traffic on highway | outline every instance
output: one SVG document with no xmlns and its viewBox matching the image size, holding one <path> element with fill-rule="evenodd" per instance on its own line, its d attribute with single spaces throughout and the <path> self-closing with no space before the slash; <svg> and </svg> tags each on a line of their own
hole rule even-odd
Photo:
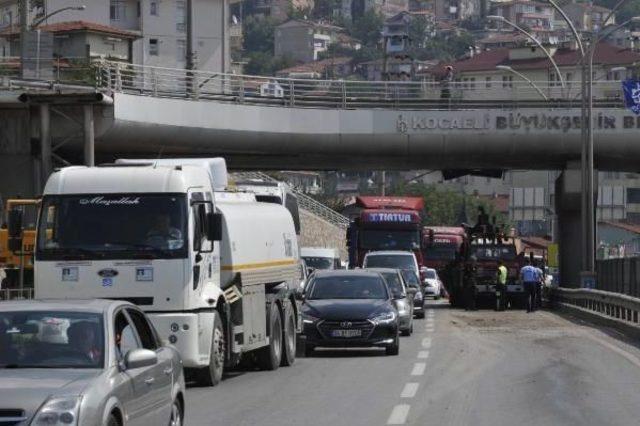
<svg viewBox="0 0 640 426">
<path fill-rule="evenodd" d="M 7 211 L 7 227 L 3 235 L 9 255 L 20 257 L 22 277 L 27 256 L 33 276 L 33 301 L 23 295 L 0 303 L 0 425 L 62 426 L 205 425 L 542 424 L 637 424 L 640 413 L 634 394 L 640 381 L 640 347 L 564 316 L 538 310 L 552 289 L 542 260 L 518 251 L 515 238 L 480 208 L 476 224 L 457 227 L 424 227 L 424 199 L 417 197 L 357 197 L 359 212 L 344 233 L 345 247 L 299 247 L 302 219 L 295 196 L 286 184 L 258 181 L 232 181 L 223 158 L 122 160 L 98 167 L 66 167 L 51 174 L 40 199 L 25 204 L 38 210 L 35 230 L 25 232 L 25 205 L 17 203 Z M 26 254 L 25 241 L 31 241 L 32 251 Z"/>
</svg>

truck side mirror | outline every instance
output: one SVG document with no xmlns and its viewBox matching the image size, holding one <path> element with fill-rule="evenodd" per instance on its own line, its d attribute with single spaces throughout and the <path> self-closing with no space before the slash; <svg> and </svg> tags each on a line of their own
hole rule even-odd
<svg viewBox="0 0 640 426">
<path fill-rule="evenodd" d="M 222 213 L 216 213 L 212 212 L 208 213 L 207 228 L 207 239 L 211 241 L 222 241 Z"/>
<path fill-rule="evenodd" d="M 20 209 L 11 209 L 8 213 L 8 221 L 7 225 L 8 231 L 8 247 L 10 251 L 15 252 L 19 252 L 22 250 L 23 238 L 23 233 L 22 229 L 23 225 L 23 211 Z"/>
</svg>

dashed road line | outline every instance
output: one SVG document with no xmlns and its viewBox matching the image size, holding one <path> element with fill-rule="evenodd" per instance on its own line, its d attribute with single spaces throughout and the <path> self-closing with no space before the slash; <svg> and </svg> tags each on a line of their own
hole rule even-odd
<svg viewBox="0 0 640 426">
<path fill-rule="evenodd" d="M 416 363 L 415 363 L 411 372 L 412 377 L 413 376 L 420 376 L 424 374 L 426 367 L 426 363 L 422 362 L 418 362 Z"/>
<path fill-rule="evenodd" d="M 427 350 L 423 350 L 425 351 L 419 351 L 417 357 L 419 359 L 427 359 L 429 356 L 429 351 Z"/>
<path fill-rule="evenodd" d="M 431 347 L 432 339 L 428 337 L 422 339 L 422 347 L 427 349 Z"/>
<path fill-rule="evenodd" d="M 406 404 L 397 404 L 393 409 L 389 418 L 387 422 L 388 425 L 400 425 L 405 424 L 407 418 L 409 413 L 410 405 Z"/>
<path fill-rule="evenodd" d="M 406 383 L 403 389 L 401 394 L 401 398 L 412 398 L 416 395 L 419 385 L 419 383 Z"/>
</svg>

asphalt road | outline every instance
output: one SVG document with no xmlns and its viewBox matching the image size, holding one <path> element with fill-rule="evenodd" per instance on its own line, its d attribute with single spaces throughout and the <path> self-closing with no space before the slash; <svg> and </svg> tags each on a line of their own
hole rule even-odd
<svg viewBox="0 0 640 426">
<path fill-rule="evenodd" d="M 450 309 L 446 303 L 431 302 L 432 310 L 426 320 L 416 320 L 414 334 L 401 340 L 400 355 L 389 357 L 377 350 L 318 351 L 315 357 L 297 359 L 295 365 L 274 372 L 252 371 L 232 372 L 217 388 L 190 388 L 187 395 L 187 425 L 344 426 L 400 424 L 415 425 L 640 425 L 640 344 L 628 341 L 611 330 L 597 328 L 574 319 L 547 312 L 526 313 L 521 311 L 499 313 L 488 310 L 472 312 Z"/>
</svg>

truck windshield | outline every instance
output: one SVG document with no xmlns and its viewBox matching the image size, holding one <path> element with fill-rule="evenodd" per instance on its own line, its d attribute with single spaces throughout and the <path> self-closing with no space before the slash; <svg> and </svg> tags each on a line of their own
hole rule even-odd
<svg viewBox="0 0 640 426">
<path fill-rule="evenodd" d="M 41 260 L 151 258 L 184 258 L 187 254 L 187 233 L 186 198 L 184 194 L 119 194 L 97 195 L 84 194 L 80 195 L 45 196 L 42 203 L 41 214 L 38 231 L 37 258 Z"/>
<path fill-rule="evenodd" d="M 303 256 L 303 260 L 304 259 L 308 267 L 316 269 L 334 269 L 334 259 L 329 257 L 309 256 Z"/>
<path fill-rule="evenodd" d="M 454 260 L 456 257 L 456 253 L 457 249 L 455 245 L 433 245 L 426 248 L 424 252 L 424 256 L 425 260 Z"/>
<path fill-rule="evenodd" d="M 361 232 L 361 248 L 372 250 L 414 250 L 420 248 L 420 234 L 418 230 L 409 230 L 395 231 L 370 229 L 366 229 Z"/>
<path fill-rule="evenodd" d="M 471 253 L 479 260 L 514 260 L 516 257 L 516 251 L 514 246 L 506 245 L 484 245 L 480 246 L 471 246 Z"/>
<path fill-rule="evenodd" d="M 366 255 L 364 262 L 364 268 L 388 268 L 406 270 L 416 270 L 416 265 L 415 258 L 410 254 L 376 254 L 372 255 Z"/>
</svg>

